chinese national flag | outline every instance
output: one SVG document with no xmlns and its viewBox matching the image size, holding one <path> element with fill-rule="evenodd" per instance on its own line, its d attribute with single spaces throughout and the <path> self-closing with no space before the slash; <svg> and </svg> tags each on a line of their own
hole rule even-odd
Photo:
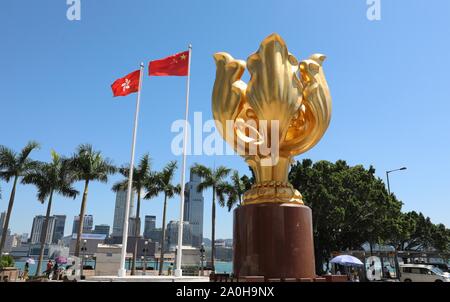
<svg viewBox="0 0 450 302">
<path fill-rule="evenodd" d="M 185 51 L 168 57 L 163 59 L 152 61 L 149 64 L 149 76 L 188 76 L 189 58 L 189 51 Z"/>
<path fill-rule="evenodd" d="M 139 91 L 140 74 L 140 70 L 137 70 L 133 72 L 122 78 L 116 80 L 111 86 L 113 92 L 113 96 L 115 97 L 120 96 L 125 96 L 131 93 L 135 93 L 135 92 Z"/>
</svg>

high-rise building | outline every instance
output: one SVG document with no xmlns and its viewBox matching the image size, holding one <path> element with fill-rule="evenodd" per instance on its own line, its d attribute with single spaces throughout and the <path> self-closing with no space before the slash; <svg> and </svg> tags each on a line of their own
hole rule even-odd
<svg viewBox="0 0 450 302">
<path fill-rule="evenodd" d="M 42 215 L 38 215 L 34 217 L 31 232 L 31 236 L 30 240 L 31 244 L 40 243 L 41 243 L 41 239 L 43 235 L 43 230 L 46 217 Z M 50 216 L 48 222 L 46 235 L 45 233 L 45 241 L 44 241 L 47 245 L 52 243 L 55 225 L 56 220 L 54 216 Z"/>
<path fill-rule="evenodd" d="M 21 239 L 20 235 L 16 234 L 12 234 L 12 235 L 8 232 L 5 243 L 3 251 L 9 253 L 11 252 L 13 248 L 15 248 L 20 247 L 21 243 Z"/>
<path fill-rule="evenodd" d="M 156 226 L 156 216 L 145 215 L 144 234 L 144 238 L 149 239 L 151 235 L 153 230 L 155 230 Z"/>
<path fill-rule="evenodd" d="M 152 242 L 156 242 L 160 243 L 161 242 L 162 230 L 161 228 L 156 228 L 149 232 L 148 237 L 146 237 L 146 239 L 150 239 Z"/>
<path fill-rule="evenodd" d="M 123 235 L 123 229 L 125 213 L 125 207 L 126 203 L 127 191 L 118 191 L 116 194 L 115 209 L 114 214 L 113 227 L 112 236 L 115 237 L 119 237 Z M 131 197 L 129 209 L 130 214 L 129 217 L 133 217 L 134 215 L 133 211 L 134 209 L 134 194 L 132 194 Z"/>
<path fill-rule="evenodd" d="M 26 243 L 28 242 L 29 234 L 27 233 L 23 233 L 21 236 L 21 243 Z"/>
<path fill-rule="evenodd" d="M 183 220 L 189 222 L 189 224 L 192 229 L 192 240 L 191 245 L 194 247 L 201 247 L 203 240 L 203 226 L 204 204 L 204 200 L 202 192 L 198 192 L 197 188 L 201 181 L 201 177 L 196 174 L 191 170 L 190 173 L 190 181 L 186 184 L 185 188 L 185 194 L 184 215 Z"/>
<path fill-rule="evenodd" d="M 132 236 L 135 237 L 136 235 L 136 227 L 137 219 L 135 217 L 131 217 L 129 218 L 128 229 L 128 236 Z M 119 235 L 122 236 L 122 234 Z"/>
<path fill-rule="evenodd" d="M 108 237 L 110 233 L 110 226 L 105 224 L 100 224 L 102 225 L 95 225 L 95 227 L 93 233 L 96 234 L 102 234 L 107 236 Z"/>
<path fill-rule="evenodd" d="M 176 246 L 178 245 L 178 231 L 179 221 L 170 221 L 168 225 L 167 224 L 166 239 L 167 244 L 166 247 L 166 251 L 172 251 L 176 250 Z M 182 245 L 185 246 L 190 246 L 192 242 L 192 227 L 189 223 L 188 221 L 183 221 L 183 234 Z"/>
<path fill-rule="evenodd" d="M 54 229 L 52 242 L 56 244 L 57 244 L 59 240 L 61 240 L 64 236 L 65 225 L 66 219 L 66 215 L 54 215 L 55 219 L 55 225 Z"/>
<path fill-rule="evenodd" d="M 83 227 L 83 233 L 90 233 L 92 232 L 93 224 L 93 216 L 91 215 L 86 215 L 84 216 Z M 78 233 L 79 223 L 79 215 L 78 215 L 74 217 L 72 232 L 72 234 L 76 234 Z"/>
</svg>

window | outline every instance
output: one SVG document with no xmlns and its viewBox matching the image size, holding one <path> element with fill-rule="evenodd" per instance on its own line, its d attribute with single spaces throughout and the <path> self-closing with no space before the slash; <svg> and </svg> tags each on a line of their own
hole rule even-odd
<svg viewBox="0 0 450 302">
<path fill-rule="evenodd" d="M 411 273 L 411 268 L 409 267 L 404 267 L 403 269 L 403 273 Z"/>
<path fill-rule="evenodd" d="M 414 274 L 421 274 L 422 273 L 420 268 L 411 268 L 411 273 Z"/>
</svg>

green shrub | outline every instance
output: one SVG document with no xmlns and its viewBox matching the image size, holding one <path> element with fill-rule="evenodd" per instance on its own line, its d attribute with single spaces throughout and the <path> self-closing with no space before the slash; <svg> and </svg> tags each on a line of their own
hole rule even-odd
<svg viewBox="0 0 450 302">
<path fill-rule="evenodd" d="M 15 265 L 14 259 L 9 255 L 5 255 L 0 257 L 0 269 L 4 268 L 5 267 L 14 267 Z"/>
</svg>

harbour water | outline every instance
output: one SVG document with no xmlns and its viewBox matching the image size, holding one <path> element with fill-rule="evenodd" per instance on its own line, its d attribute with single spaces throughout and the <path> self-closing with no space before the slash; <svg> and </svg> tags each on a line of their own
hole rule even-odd
<svg viewBox="0 0 450 302">
<path fill-rule="evenodd" d="M 232 273 L 232 262 L 215 261 L 216 273 Z M 29 274 L 34 275 L 36 271 L 37 267 L 37 260 L 36 263 L 29 265 Z M 19 269 L 23 271 L 25 266 L 25 261 L 16 261 L 15 266 Z M 95 267 L 95 261 L 91 260 L 85 261 L 85 266 L 90 266 Z M 147 261 L 147 267 L 156 267 L 156 266 L 154 261 Z M 171 266 L 171 262 L 165 262 L 163 268 L 166 271 Z M 44 260 L 41 271 L 44 272 L 46 269 L 47 260 Z M 142 267 L 143 265 L 140 260 L 136 262 L 136 267 Z M 128 260 L 126 263 L 126 268 L 129 269 L 131 268 L 131 264 Z M 64 267 L 69 264 L 63 264 L 62 266 Z"/>
</svg>

